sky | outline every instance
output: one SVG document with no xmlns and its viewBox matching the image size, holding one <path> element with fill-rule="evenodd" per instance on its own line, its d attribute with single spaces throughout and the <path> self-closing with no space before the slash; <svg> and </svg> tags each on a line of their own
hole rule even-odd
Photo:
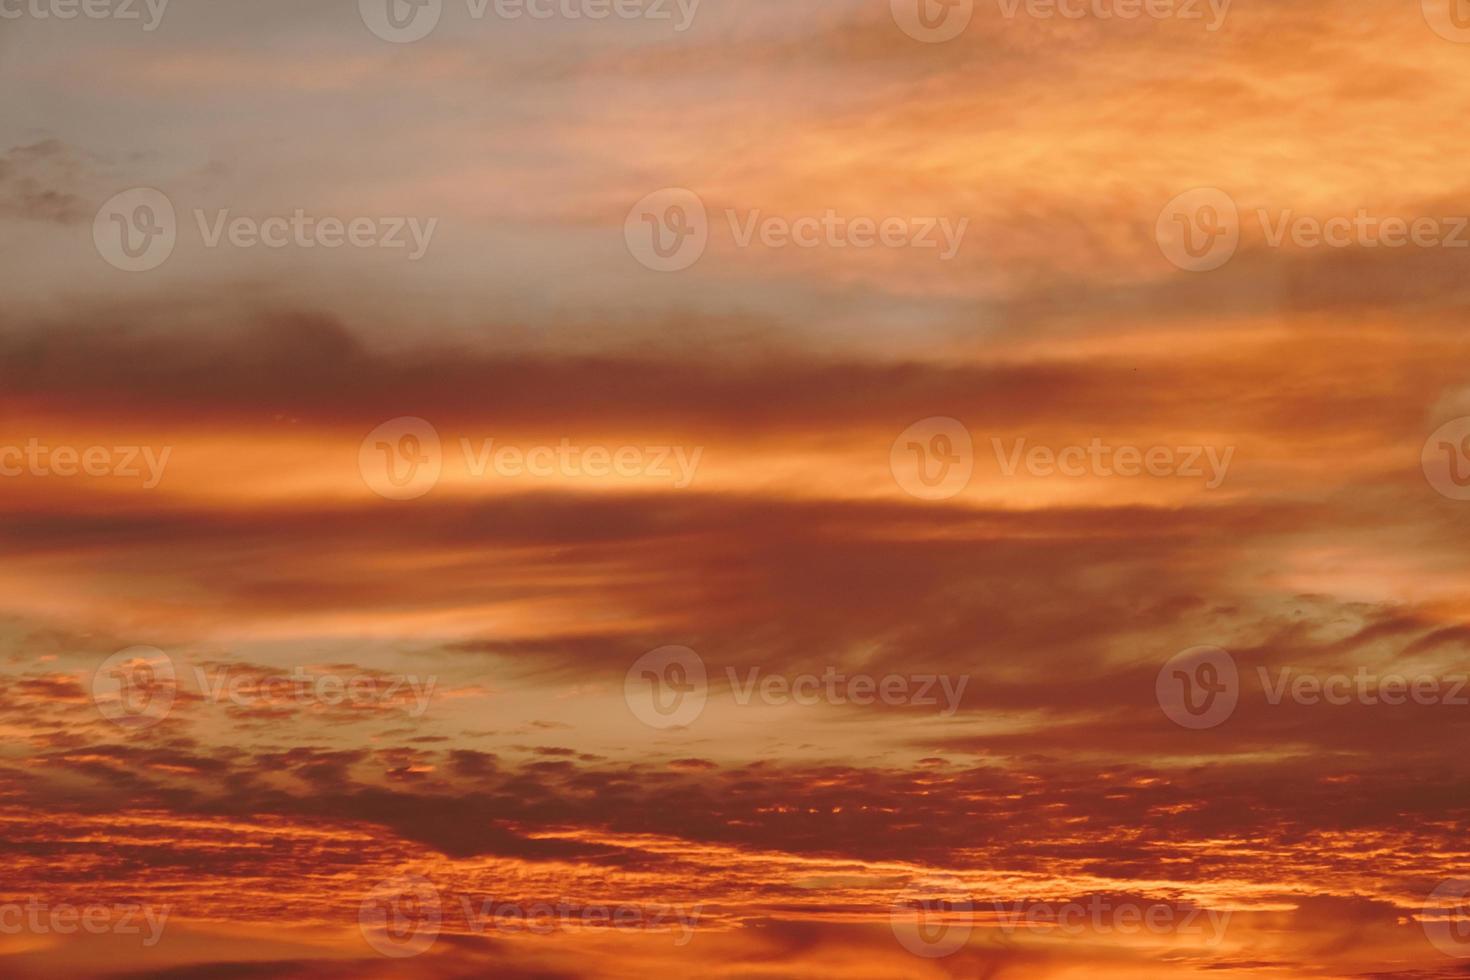
<svg viewBox="0 0 1470 980">
<path fill-rule="evenodd" d="M 0 0 L 0 883 L 0 975 L 22 978 L 826 978 L 1450 978 L 1470 976 L 1470 373 L 1470 194 L 1461 136 L 1470 84 L 1470 6 L 1457 0 L 379 0 Z"/>
</svg>

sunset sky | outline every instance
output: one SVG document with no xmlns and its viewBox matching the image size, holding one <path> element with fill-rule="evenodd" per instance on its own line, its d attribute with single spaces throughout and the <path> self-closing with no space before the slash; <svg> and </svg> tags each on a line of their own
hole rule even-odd
<svg viewBox="0 0 1470 980">
<path fill-rule="evenodd" d="M 23 978 L 1040 978 L 1449 978 L 1470 976 L 1470 179 L 1463 148 L 1470 95 L 1470 2 L 1436 0 L 0 0 L 0 976 Z"/>
</svg>

